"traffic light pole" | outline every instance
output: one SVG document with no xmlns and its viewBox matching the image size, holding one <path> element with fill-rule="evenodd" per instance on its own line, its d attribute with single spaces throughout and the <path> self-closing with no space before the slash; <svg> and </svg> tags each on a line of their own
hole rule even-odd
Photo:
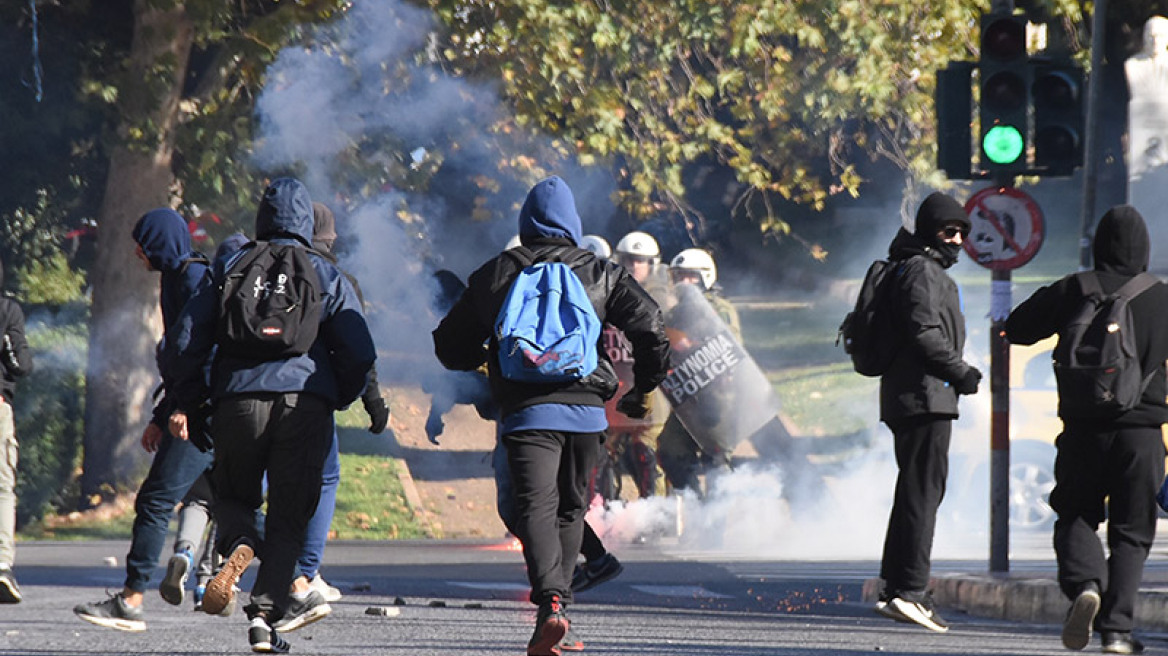
<svg viewBox="0 0 1168 656">
<path fill-rule="evenodd" d="M 1084 144 L 1083 177 L 1083 192 L 1081 214 L 1080 253 L 1080 270 L 1089 270 L 1092 265 L 1091 243 L 1095 217 L 1097 174 L 1096 154 L 1098 105 L 1101 81 L 1100 73 L 1103 63 L 1104 35 L 1107 6 L 1107 0 L 1095 0 L 1092 19 L 1091 67 L 1088 83 Z"/>
<path fill-rule="evenodd" d="M 991 437 L 990 486 L 990 557 L 989 568 L 991 573 L 1004 573 L 1009 571 L 1009 521 L 1010 493 L 1009 489 L 1010 443 L 1009 427 L 1010 421 L 1010 390 L 1009 385 L 1010 351 L 1004 328 L 1005 317 L 998 313 L 991 313 L 990 348 Z M 998 302 L 1006 307 L 1010 307 L 1011 270 L 992 270 L 991 294 L 1006 294 Z"/>
</svg>

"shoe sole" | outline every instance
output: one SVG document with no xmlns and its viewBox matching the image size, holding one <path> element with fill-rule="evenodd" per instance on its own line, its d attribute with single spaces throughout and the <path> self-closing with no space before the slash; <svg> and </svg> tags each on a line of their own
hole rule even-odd
<svg viewBox="0 0 1168 656">
<path fill-rule="evenodd" d="M 561 650 L 559 644 L 570 626 L 566 619 L 560 618 L 558 619 L 549 619 L 542 625 L 538 641 L 527 648 L 527 656 L 561 656 Z"/>
<path fill-rule="evenodd" d="M 218 615 L 226 609 L 235 596 L 235 585 L 254 558 L 254 550 L 248 545 L 242 544 L 233 549 L 220 571 L 207 585 L 203 600 L 203 612 L 212 615 Z"/>
<path fill-rule="evenodd" d="M 142 620 L 129 620 L 118 618 L 101 617 L 78 613 L 78 617 L 86 621 L 99 626 L 130 632 L 142 632 L 146 630 L 146 623 Z"/>
<path fill-rule="evenodd" d="M 614 570 L 597 577 L 588 579 L 578 587 L 572 587 L 573 592 L 584 592 L 613 579 L 620 575 L 624 569 L 623 564 L 619 564 Z"/>
<path fill-rule="evenodd" d="M 937 623 L 927 616 L 920 612 L 916 604 L 907 602 L 899 603 L 901 599 L 894 599 L 887 604 L 887 607 L 902 615 L 910 621 L 932 631 L 940 633 L 946 633 L 950 628 Z"/>
<path fill-rule="evenodd" d="M 573 643 L 567 643 L 561 642 L 558 646 L 561 651 L 575 652 L 584 651 L 585 647 L 581 640 Z"/>
<path fill-rule="evenodd" d="M 1064 623 L 1061 635 L 1062 643 L 1066 648 L 1074 650 L 1083 650 L 1090 642 L 1093 622 L 1100 608 L 1101 596 L 1093 590 L 1079 594 L 1075 599 Z"/>
<path fill-rule="evenodd" d="M 878 601 L 873 611 L 882 616 L 903 623 L 911 623 L 915 624 L 916 622 L 897 610 L 894 606 L 884 601 Z"/>
<path fill-rule="evenodd" d="M 262 653 L 289 653 L 290 649 L 289 647 L 278 648 L 274 646 L 269 642 L 262 642 L 251 645 L 251 652 Z"/>
<path fill-rule="evenodd" d="M 292 632 L 326 617 L 332 610 L 330 605 L 326 603 L 308 610 L 309 611 L 290 620 L 285 624 L 278 625 L 273 627 L 277 632 L 282 633 Z"/>
<path fill-rule="evenodd" d="M 185 593 L 184 589 L 190 566 L 190 562 L 187 558 L 176 554 L 170 558 L 164 579 L 160 583 L 159 592 L 164 601 L 172 605 L 182 605 Z"/>
<path fill-rule="evenodd" d="M 22 595 L 17 587 L 10 581 L 6 579 L 0 579 L 0 603 L 10 604 L 22 602 Z"/>
</svg>

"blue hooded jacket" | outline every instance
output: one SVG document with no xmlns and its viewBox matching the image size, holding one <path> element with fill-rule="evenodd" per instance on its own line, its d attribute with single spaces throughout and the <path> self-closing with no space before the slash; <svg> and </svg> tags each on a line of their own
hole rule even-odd
<svg viewBox="0 0 1168 656">
<path fill-rule="evenodd" d="M 521 244 L 530 247 L 540 240 L 551 238 L 568 238 L 575 245 L 579 244 L 582 234 L 581 220 L 577 211 L 573 194 L 566 182 L 557 176 L 552 176 L 537 183 L 529 192 L 519 214 L 519 233 Z"/>
<path fill-rule="evenodd" d="M 141 248 L 153 268 L 161 273 L 160 292 L 160 301 L 165 334 L 177 319 L 183 307 L 203 281 L 207 268 L 206 258 L 192 250 L 189 230 L 186 221 L 175 211 L 169 208 L 159 208 L 148 212 L 139 219 L 132 231 L 132 238 Z"/>
<path fill-rule="evenodd" d="M 241 394 L 267 392 L 285 393 L 304 392 L 321 397 L 337 408 L 343 408 L 357 398 L 365 387 L 368 373 L 376 358 L 375 349 L 358 298 L 345 276 L 323 257 L 311 252 L 309 256 L 321 280 L 321 322 L 317 340 L 306 354 L 279 360 L 253 360 L 217 355 L 212 372 L 210 398 L 217 399 Z M 174 380 L 167 385 L 175 390 L 179 408 L 190 411 L 209 393 L 203 387 L 198 367 L 213 347 L 217 332 L 220 288 L 228 270 L 246 252 L 246 248 L 213 264 L 211 277 L 214 283 L 195 295 L 180 316 L 173 341 L 168 347 L 175 355 Z M 281 178 L 273 181 L 265 191 L 256 216 L 256 239 L 279 243 L 296 243 L 306 247 L 311 243 L 313 220 L 311 199 L 303 184 L 293 178 Z"/>
<path fill-rule="evenodd" d="M 165 347 L 172 328 L 188 300 L 202 287 L 210 284 L 206 257 L 192 250 L 189 230 L 186 221 L 171 208 L 159 208 L 148 212 L 139 219 L 132 231 L 132 238 L 140 247 L 153 268 L 161 273 L 160 288 L 160 303 L 163 320 L 163 335 L 156 352 L 156 362 L 160 375 L 166 380 L 170 367 L 165 352 Z M 157 402 L 153 411 L 152 423 L 164 428 L 174 405 L 172 395 L 168 393 Z"/>
</svg>

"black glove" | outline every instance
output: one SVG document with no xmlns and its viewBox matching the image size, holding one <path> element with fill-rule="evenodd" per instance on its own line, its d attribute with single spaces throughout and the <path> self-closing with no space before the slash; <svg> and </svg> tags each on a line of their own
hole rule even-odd
<svg viewBox="0 0 1168 656">
<path fill-rule="evenodd" d="M 977 393 L 979 384 L 982 377 L 981 372 L 974 367 L 970 367 L 960 380 L 955 383 L 955 390 L 960 395 L 972 395 Z"/>
<path fill-rule="evenodd" d="M 650 411 L 649 396 L 641 392 L 634 387 L 621 398 L 616 405 L 616 409 L 627 416 L 634 419 L 639 419 L 644 418 Z"/>
<path fill-rule="evenodd" d="M 365 409 L 371 420 L 371 424 L 368 430 L 374 434 L 380 434 L 386 429 L 390 414 L 389 408 L 385 400 L 380 395 L 373 398 L 363 398 L 362 401 Z"/>
<path fill-rule="evenodd" d="M 444 432 L 444 423 L 442 419 L 442 414 L 438 412 L 432 407 L 425 424 L 425 430 L 427 437 L 431 443 L 438 445 L 439 443 L 437 438 Z"/>
</svg>

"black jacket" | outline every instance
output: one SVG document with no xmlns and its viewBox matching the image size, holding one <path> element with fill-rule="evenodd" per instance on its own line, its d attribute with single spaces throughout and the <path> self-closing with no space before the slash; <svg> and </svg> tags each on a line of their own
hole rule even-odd
<svg viewBox="0 0 1168 656">
<path fill-rule="evenodd" d="M 1168 386 L 1165 363 L 1168 358 L 1168 285 L 1157 283 L 1129 303 L 1136 332 L 1135 336 L 1142 370 L 1147 373 L 1156 370 L 1137 407 L 1105 423 L 1109 425 L 1135 427 L 1156 427 L 1168 421 L 1168 406 L 1165 402 Z M 1131 206 L 1119 206 L 1108 211 L 1100 222 L 1093 243 L 1095 270 L 1104 293 L 1114 292 L 1135 275 L 1147 270 L 1150 252 L 1150 241 L 1142 218 Z M 1006 335 L 1011 342 L 1018 344 L 1032 344 L 1042 339 L 1061 332 L 1085 300 L 1078 275 L 1069 275 L 1050 285 L 1042 287 L 1014 309 L 1005 323 Z"/>
<path fill-rule="evenodd" d="M 0 393 L 8 403 L 13 399 L 17 379 L 30 373 L 33 368 L 32 356 L 25 335 L 25 322 L 22 310 L 15 300 L 0 296 L 0 328 L 3 332 L 0 338 L 0 370 L 3 374 L 0 378 Z"/>
<path fill-rule="evenodd" d="M 953 385 L 962 379 L 971 368 L 962 358 L 966 332 L 957 286 L 945 271 L 946 256 L 917 236 L 902 229 L 890 245 L 889 256 L 893 263 L 895 288 L 892 297 L 894 320 L 900 339 L 895 359 L 880 380 L 880 419 L 886 422 L 926 414 L 954 418 L 958 416 L 956 392 Z"/>
<path fill-rule="evenodd" d="M 497 342 L 493 332 L 494 324 L 512 283 L 522 268 L 517 258 L 504 251 L 471 274 L 466 290 L 433 333 L 436 356 L 447 369 L 470 371 L 487 362 L 492 393 L 504 416 L 531 405 L 550 403 L 600 406 L 616 392 L 617 378 L 602 346 L 598 344 L 599 365 L 594 373 L 573 384 L 533 385 L 506 380 L 497 372 Z M 587 291 L 600 320 L 621 329 L 633 346 L 635 383 L 638 389 L 647 392 L 655 388 L 664 377 L 668 366 L 668 343 L 660 310 L 652 299 L 621 266 L 575 247 L 570 239 L 552 237 L 524 241 L 538 261 L 564 261 L 570 264 Z"/>
</svg>

